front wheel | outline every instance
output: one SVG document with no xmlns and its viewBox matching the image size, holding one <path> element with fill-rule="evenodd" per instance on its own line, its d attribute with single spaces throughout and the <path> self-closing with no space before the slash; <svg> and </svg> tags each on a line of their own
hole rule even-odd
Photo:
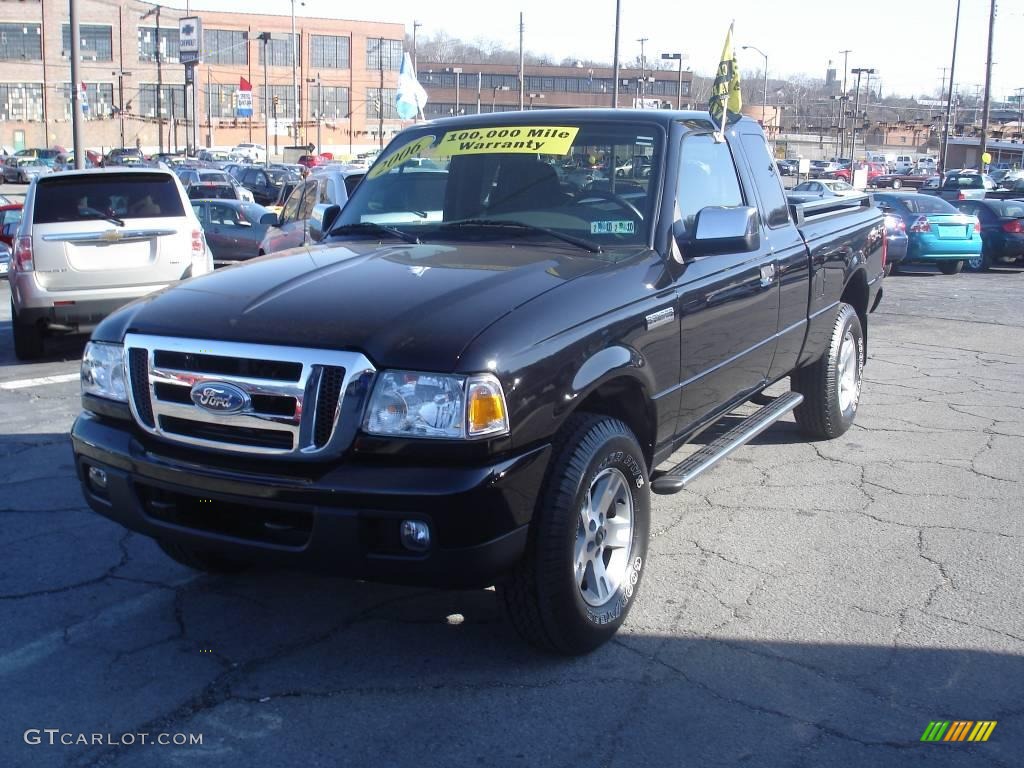
<svg viewBox="0 0 1024 768">
<path fill-rule="evenodd" d="M 847 304 L 841 304 L 833 328 L 828 348 L 816 362 L 809 366 L 797 370 L 791 376 L 791 388 L 804 396 L 804 401 L 793 411 L 798 428 L 807 436 L 819 439 L 833 439 L 845 433 L 853 425 L 860 399 L 864 358 L 864 337 L 859 317 L 853 307 Z"/>
<path fill-rule="evenodd" d="M 552 463 L 531 524 L 527 554 L 501 588 L 506 614 L 521 636 L 536 647 L 567 655 L 579 655 L 593 650 L 611 638 L 624 621 L 637 590 L 646 555 L 650 516 L 650 492 L 645 458 L 634 435 L 622 421 L 595 414 L 576 414 L 567 421 L 553 450 Z"/>
<path fill-rule="evenodd" d="M 955 261 L 949 261 L 939 262 L 937 266 L 941 273 L 945 275 L 954 275 L 959 273 L 963 270 L 964 264 L 964 260 L 957 260 Z"/>
<path fill-rule="evenodd" d="M 902 188 L 902 181 L 899 179 L 894 179 L 892 182 L 892 187 L 894 190 L 898 190 Z"/>
</svg>

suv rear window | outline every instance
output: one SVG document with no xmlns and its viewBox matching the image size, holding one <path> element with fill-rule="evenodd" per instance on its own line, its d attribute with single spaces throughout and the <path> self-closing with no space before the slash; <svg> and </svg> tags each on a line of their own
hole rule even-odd
<svg viewBox="0 0 1024 768">
<path fill-rule="evenodd" d="M 44 178 L 37 184 L 34 205 L 34 223 L 43 224 L 101 219 L 112 216 L 123 219 L 180 217 L 185 215 L 180 195 L 173 178 L 165 174 L 104 174 L 68 176 L 57 175 Z"/>
</svg>

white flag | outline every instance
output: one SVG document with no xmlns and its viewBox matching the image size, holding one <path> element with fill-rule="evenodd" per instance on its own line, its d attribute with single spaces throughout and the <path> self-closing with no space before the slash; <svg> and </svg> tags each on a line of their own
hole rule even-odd
<svg viewBox="0 0 1024 768">
<path fill-rule="evenodd" d="M 409 53 L 405 52 L 399 76 L 399 82 L 396 97 L 396 108 L 399 115 L 402 119 L 414 119 L 422 110 L 427 101 L 427 94 L 417 79 Z"/>
</svg>

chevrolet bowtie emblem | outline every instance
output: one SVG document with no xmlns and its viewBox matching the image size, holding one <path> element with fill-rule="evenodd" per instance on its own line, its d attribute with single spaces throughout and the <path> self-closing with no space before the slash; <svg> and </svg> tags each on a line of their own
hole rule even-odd
<svg viewBox="0 0 1024 768">
<path fill-rule="evenodd" d="M 122 237 L 121 231 L 114 229 L 105 231 L 103 234 L 103 240 L 114 242 L 119 241 Z"/>
</svg>

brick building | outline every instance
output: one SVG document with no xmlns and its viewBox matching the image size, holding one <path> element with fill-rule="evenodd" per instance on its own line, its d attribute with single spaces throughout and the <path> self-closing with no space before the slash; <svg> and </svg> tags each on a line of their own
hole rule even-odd
<svg viewBox="0 0 1024 768">
<path fill-rule="evenodd" d="M 185 86 L 185 69 L 178 59 L 178 20 L 185 12 L 165 7 L 160 9 L 158 36 L 155 5 L 136 1 L 80 0 L 81 77 L 85 105 L 84 146 L 108 150 L 123 143 L 155 151 L 159 146 L 184 149 L 188 143 L 186 125 L 192 116 Z M 299 143 L 316 143 L 318 115 L 322 147 L 344 153 L 378 145 L 382 102 L 384 142 L 403 125 L 394 111 L 394 92 L 403 51 L 404 27 L 400 24 L 300 17 L 296 17 Z M 198 145 L 223 147 L 246 141 L 263 144 L 268 102 L 273 119 L 275 96 L 277 119 L 269 122 L 280 146 L 292 145 L 292 114 L 296 100 L 292 76 L 291 16 L 197 12 L 203 27 L 203 62 L 195 69 L 199 122 Z M 67 0 L 0 1 L 0 144 L 10 149 L 37 146 L 72 146 L 70 83 L 70 31 Z M 253 117 L 235 117 L 236 95 L 243 77 L 253 86 Z M 263 52 L 267 55 L 269 102 L 264 97 Z M 281 38 L 265 43 L 256 38 L 264 31 Z M 157 81 L 162 82 L 158 115 Z"/>
</svg>

